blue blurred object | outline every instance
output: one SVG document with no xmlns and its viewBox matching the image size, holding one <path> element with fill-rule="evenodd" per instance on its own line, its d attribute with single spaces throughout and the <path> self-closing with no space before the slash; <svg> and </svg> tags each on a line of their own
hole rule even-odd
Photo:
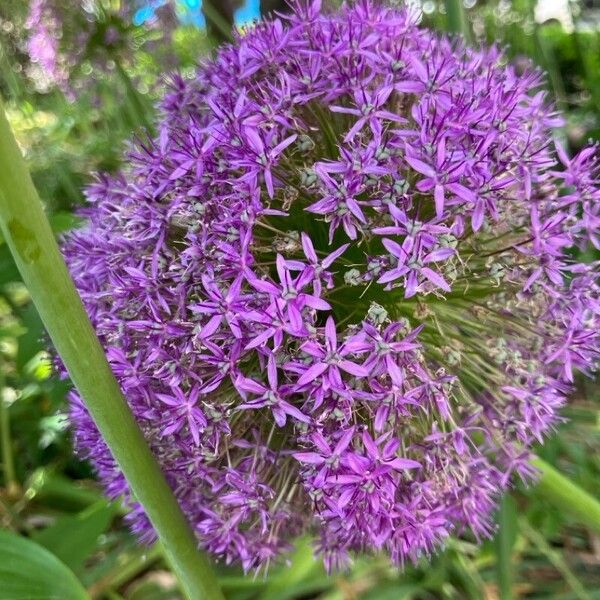
<svg viewBox="0 0 600 600">
<path fill-rule="evenodd" d="M 206 23 L 204 15 L 202 11 L 202 0 L 185 0 L 177 2 L 178 8 L 178 14 L 181 22 L 185 24 L 190 24 L 202 28 L 206 27 Z"/>
<path fill-rule="evenodd" d="M 139 26 L 152 19 L 155 15 L 156 9 L 163 5 L 166 0 L 153 0 L 142 6 L 134 13 L 133 17 L 133 21 L 134 25 Z"/>
<path fill-rule="evenodd" d="M 182 23 L 202 27 L 206 26 L 205 18 L 202 12 L 202 0 L 180 0 L 176 1 L 178 17 Z M 256 19 L 260 18 L 260 0 L 246 0 L 246 4 L 235 12 L 235 25 L 241 25 L 251 22 Z M 168 0 L 148 0 L 134 13 L 133 22 L 137 27 L 154 18 L 156 9 L 164 5 Z"/>
<path fill-rule="evenodd" d="M 235 16 L 235 25 L 242 25 L 260 18 L 260 0 L 247 0 L 243 7 L 236 11 Z"/>
</svg>

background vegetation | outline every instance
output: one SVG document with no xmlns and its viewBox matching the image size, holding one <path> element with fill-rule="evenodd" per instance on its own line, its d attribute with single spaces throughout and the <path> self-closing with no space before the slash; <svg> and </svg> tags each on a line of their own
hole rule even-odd
<svg viewBox="0 0 600 600">
<path fill-rule="evenodd" d="M 147 600 L 182 598 L 159 547 L 140 548 L 122 523 L 122 508 L 105 501 L 89 467 L 72 454 L 64 399 L 70 383 L 55 378 L 43 328 L 5 244 L 0 239 L 0 557 L 0 600 L 27 598 L 77 598 Z M 501 503 L 497 537 L 479 546 L 470 538 L 455 540 L 432 561 L 398 570 L 381 558 L 357 559 L 352 572 L 327 578 L 318 562 L 313 562 L 309 540 L 300 540 L 289 564 L 272 570 L 267 578 L 244 577 L 236 568 L 217 567 L 224 592 L 229 600 L 263 599 L 380 600 L 456 598 L 483 600 L 518 598 L 587 599 L 600 598 L 600 535 L 579 524 L 568 512 L 546 502 L 543 488 L 517 489 Z M 160 94 L 167 56 L 153 49 L 151 29 L 131 25 L 125 63 L 99 43 L 92 51 L 109 53 L 101 69 L 85 55 L 77 66 L 82 75 L 72 95 L 38 85 L 25 50 L 27 1 L 3 0 L 0 6 L 0 92 L 7 102 L 9 116 L 57 235 L 81 222 L 74 212 L 83 202 L 82 188 L 95 170 L 116 170 L 126 139 L 152 130 L 153 103 Z M 507 44 L 509 57 L 522 64 L 530 59 L 547 71 L 547 87 L 567 117 L 562 137 L 573 152 L 591 138 L 600 141 L 600 9 L 591 2 L 565 2 L 445 0 L 419 2 L 426 25 L 463 33 L 471 43 Z M 582 381 L 558 431 L 537 453 L 597 498 L 600 494 L 600 415 L 597 402 L 600 389 L 594 381 Z M 200 56 L 210 51 L 215 40 L 193 24 L 177 26 L 169 47 L 182 71 L 189 74 Z M 20 591 L 11 586 L 17 569 L 25 569 L 31 588 Z M 559 18 L 544 19 L 541 5 L 560 5 Z"/>
</svg>

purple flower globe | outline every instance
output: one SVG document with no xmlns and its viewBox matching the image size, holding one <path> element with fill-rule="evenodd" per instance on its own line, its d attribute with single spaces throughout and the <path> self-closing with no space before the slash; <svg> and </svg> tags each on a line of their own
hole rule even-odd
<svg viewBox="0 0 600 600">
<path fill-rule="evenodd" d="M 530 479 L 529 451 L 557 422 L 577 372 L 592 373 L 599 358 L 600 311 L 597 263 L 578 261 L 583 249 L 600 246 L 598 160 L 590 147 L 571 160 L 553 138 L 561 120 L 545 98 L 540 72 L 517 73 L 497 49 L 475 49 L 421 28 L 409 10 L 384 8 L 364 0 L 327 15 L 316 0 L 294 4 L 293 15 L 255 25 L 199 68 L 195 80 L 174 79 L 162 105 L 158 139 L 134 146 L 119 177 L 103 177 L 89 189 L 88 226 L 69 235 L 63 247 L 70 269 L 126 398 L 203 548 L 225 562 L 239 562 L 246 570 L 265 568 L 287 549 L 296 534 L 310 533 L 328 570 L 345 567 L 353 553 L 385 552 L 397 565 L 433 552 L 451 535 L 489 536 L 496 500 L 516 476 Z M 129 499 L 133 530 L 146 542 L 155 536 L 80 399 L 73 393 L 71 411 L 78 451 L 94 464 L 109 496 Z"/>
</svg>

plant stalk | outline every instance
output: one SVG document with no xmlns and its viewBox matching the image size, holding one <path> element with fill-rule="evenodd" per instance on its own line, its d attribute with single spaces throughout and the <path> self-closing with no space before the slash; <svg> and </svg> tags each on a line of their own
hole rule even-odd
<svg viewBox="0 0 600 600">
<path fill-rule="evenodd" d="M 24 161 L 6 117 L 3 105 L 0 99 L 0 226 L 20 272 L 54 345 L 104 439 L 124 474 L 136 499 L 143 506 L 159 537 L 185 593 L 190 600 L 223 600 L 222 594 L 206 557 L 198 551 L 196 538 L 185 518 L 123 396 L 71 279 Z"/>
<path fill-rule="evenodd" d="M 511 520 L 509 498 L 506 492 L 502 497 L 499 504 L 498 517 L 499 527 L 496 539 L 497 570 L 498 596 L 499 600 L 512 600 L 512 566 L 511 562 L 512 554 L 512 542 L 509 529 Z"/>
<path fill-rule="evenodd" d="M 541 476 L 535 488 L 535 492 L 574 518 L 580 523 L 600 533 L 600 502 L 586 491 L 571 481 L 554 468 L 539 457 L 533 457 L 532 464 L 541 472 Z"/>
</svg>

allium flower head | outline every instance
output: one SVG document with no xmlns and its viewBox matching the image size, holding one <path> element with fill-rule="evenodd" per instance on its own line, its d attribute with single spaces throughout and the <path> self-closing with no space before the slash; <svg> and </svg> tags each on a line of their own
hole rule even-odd
<svg viewBox="0 0 600 600">
<path fill-rule="evenodd" d="M 71 271 L 130 405 L 202 545 L 216 557 L 253 569 L 268 565 L 302 531 L 317 537 L 316 550 L 330 570 L 346 565 L 352 552 L 386 552 L 398 565 L 434 551 L 449 535 L 470 532 L 478 539 L 491 534 L 494 503 L 515 474 L 530 477 L 529 448 L 554 425 L 577 372 L 591 373 L 598 359 L 599 308 L 596 264 L 577 263 L 578 249 L 599 245 L 598 160 L 592 147 L 571 160 L 552 138 L 560 119 L 545 98 L 539 72 L 517 74 L 497 49 L 476 50 L 418 27 L 412 13 L 362 0 L 326 15 L 316 1 L 295 4 L 291 17 L 261 23 L 202 65 L 193 81 L 175 79 L 162 104 L 159 139 L 136 145 L 122 174 L 89 187 L 88 228 L 71 234 L 63 246 Z M 126 484 L 81 402 L 73 395 L 72 413 L 79 452 L 93 462 L 109 494 L 130 497 Z M 133 526 L 144 541 L 154 534 L 140 507 L 134 507 Z"/>
</svg>

